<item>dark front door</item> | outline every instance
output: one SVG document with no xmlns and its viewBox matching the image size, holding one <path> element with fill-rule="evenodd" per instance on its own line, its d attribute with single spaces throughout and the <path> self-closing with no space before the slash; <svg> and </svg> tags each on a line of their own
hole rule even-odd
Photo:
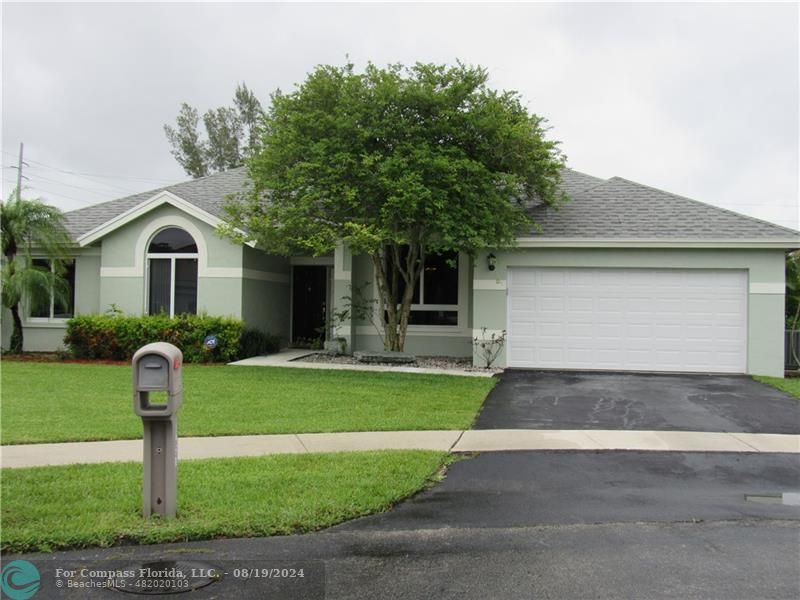
<svg viewBox="0 0 800 600">
<path fill-rule="evenodd" d="M 325 337 L 326 304 L 328 279 L 328 266 L 293 266 L 293 303 L 292 334 L 294 345 L 305 345 L 310 344 L 317 339 L 323 341 Z"/>
</svg>

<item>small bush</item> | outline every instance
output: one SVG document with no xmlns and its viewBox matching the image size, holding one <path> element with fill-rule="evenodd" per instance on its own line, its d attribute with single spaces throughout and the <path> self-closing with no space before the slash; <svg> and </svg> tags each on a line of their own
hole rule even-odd
<svg viewBox="0 0 800 600">
<path fill-rule="evenodd" d="M 240 340 L 244 323 L 238 319 L 200 315 L 182 315 L 172 318 L 165 315 L 125 316 L 114 314 L 100 315 L 85 315 L 74 317 L 67 322 L 67 331 L 63 341 L 77 358 L 129 360 L 140 347 L 146 344 L 159 341 L 172 343 L 183 352 L 184 362 L 190 363 L 205 362 L 227 362 L 238 358 Z M 217 346 L 211 350 L 202 343 L 208 335 L 217 337 Z"/>
<path fill-rule="evenodd" d="M 242 331 L 239 344 L 239 358 L 241 359 L 268 354 L 275 353 L 280 350 L 280 337 L 268 334 L 256 329 L 247 328 Z"/>
</svg>

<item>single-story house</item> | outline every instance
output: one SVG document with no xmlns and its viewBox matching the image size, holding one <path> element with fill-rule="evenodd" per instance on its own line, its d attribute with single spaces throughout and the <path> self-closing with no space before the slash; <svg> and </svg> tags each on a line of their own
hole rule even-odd
<svg viewBox="0 0 800 600">
<path fill-rule="evenodd" d="M 527 368 L 744 373 L 782 376 L 786 250 L 800 247 L 798 232 L 617 177 L 602 179 L 565 168 L 561 187 L 572 200 L 557 209 L 542 205 L 530 208 L 539 227 L 520 237 L 514 250 L 487 249 L 473 258 L 428 257 L 415 301 L 405 350 L 422 355 L 473 356 L 474 338 L 507 332 L 507 342 L 496 365 Z M 317 338 L 325 329 L 326 312 L 343 308 L 353 286 L 374 296 L 372 261 L 341 246 L 329 256 L 280 257 L 221 238 L 214 229 L 222 222 L 224 200 L 246 184 L 246 171 L 241 168 L 69 212 L 65 218 L 76 245 L 70 277 L 74 298 L 69 306 L 40 306 L 24 315 L 25 350 L 50 351 L 62 346 L 66 319 L 73 314 L 107 312 L 111 307 L 133 314 L 165 311 L 171 314 L 196 311 L 242 318 L 248 326 L 281 336 L 287 344 Z M 344 322 L 336 332 L 351 350 L 382 348 L 380 339 L 370 322 Z M 4 327 L 3 340 L 7 348 L 10 327 Z"/>
</svg>

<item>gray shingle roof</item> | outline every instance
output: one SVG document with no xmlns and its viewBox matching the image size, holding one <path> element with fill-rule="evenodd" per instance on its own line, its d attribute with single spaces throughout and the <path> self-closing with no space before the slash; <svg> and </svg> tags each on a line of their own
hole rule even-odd
<svg viewBox="0 0 800 600">
<path fill-rule="evenodd" d="M 581 183 L 571 175 L 565 178 L 564 190 L 571 196 L 571 200 L 555 208 L 541 205 L 531 209 L 531 215 L 542 231 L 530 232 L 530 237 L 602 239 L 716 239 L 739 239 L 795 238 L 800 234 L 796 231 L 614 176 L 608 180 L 584 179 Z M 575 189 L 575 185 L 587 185 L 583 190 L 570 193 L 569 188 Z"/>
<path fill-rule="evenodd" d="M 65 219 L 67 228 L 73 237 L 77 238 L 141 203 L 148 200 L 161 191 L 168 191 L 219 218 L 223 218 L 222 207 L 227 197 L 231 194 L 243 191 L 247 183 L 246 167 L 239 167 L 228 171 L 189 181 L 90 206 L 65 213 Z"/>
<path fill-rule="evenodd" d="M 531 214 L 542 230 L 529 233 L 530 237 L 599 239 L 742 239 L 795 238 L 800 234 L 792 230 L 617 177 L 605 180 L 570 169 L 563 169 L 561 188 L 572 200 L 556 208 L 540 205 L 531 209 Z M 67 226 L 71 234 L 77 238 L 152 197 L 160 191 L 167 190 L 218 218 L 224 218 L 222 207 L 229 195 L 243 191 L 248 184 L 246 169 L 243 167 L 72 211 L 65 214 Z"/>
</svg>

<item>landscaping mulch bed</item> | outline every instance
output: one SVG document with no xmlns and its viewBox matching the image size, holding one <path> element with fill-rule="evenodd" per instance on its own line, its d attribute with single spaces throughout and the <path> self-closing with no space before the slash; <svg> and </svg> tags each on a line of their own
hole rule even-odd
<svg viewBox="0 0 800 600">
<path fill-rule="evenodd" d="M 467 357 L 463 358 L 459 358 L 438 356 L 417 356 L 414 363 L 406 364 L 384 363 L 368 363 L 373 365 L 395 367 L 414 367 L 432 369 L 472 371 L 487 371 L 487 369 L 473 367 L 471 359 Z M 321 352 L 298 358 L 296 362 L 308 362 L 332 364 L 359 365 L 366 365 L 367 363 L 361 362 L 352 356 L 344 355 L 334 355 Z M 488 371 L 496 373 L 502 372 L 502 369 L 489 369 Z"/>
</svg>

